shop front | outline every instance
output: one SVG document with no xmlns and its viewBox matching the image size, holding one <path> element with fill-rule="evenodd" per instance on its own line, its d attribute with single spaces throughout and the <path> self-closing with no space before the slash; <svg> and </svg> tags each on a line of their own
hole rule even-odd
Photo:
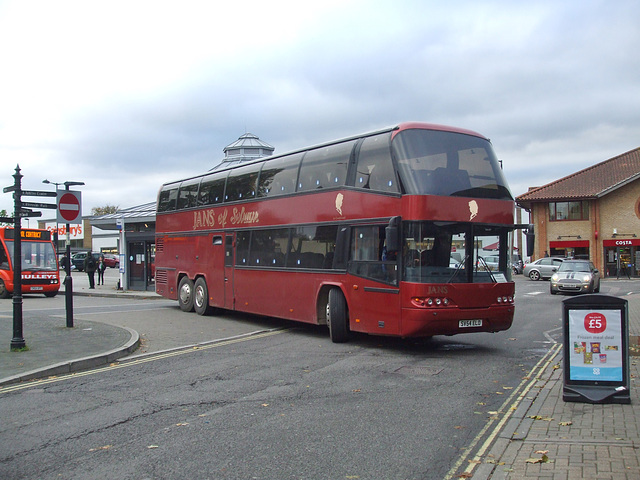
<svg viewBox="0 0 640 480">
<path fill-rule="evenodd" d="M 589 240 L 558 240 L 558 241 L 549 241 L 549 249 L 550 247 L 549 255 L 555 257 L 575 258 L 582 259 L 590 259 Z"/>
<path fill-rule="evenodd" d="M 640 276 L 640 239 L 633 239 L 612 239 L 603 241 L 605 260 L 605 276 L 619 278 L 626 277 L 628 278 Z"/>
</svg>

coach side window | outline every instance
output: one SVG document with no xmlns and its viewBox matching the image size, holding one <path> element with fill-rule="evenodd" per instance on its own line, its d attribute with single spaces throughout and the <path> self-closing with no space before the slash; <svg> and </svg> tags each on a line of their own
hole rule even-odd
<svg viewBox="0 0 640 480">
<path fill-rule="evenodd" d="M 318 189 L 344 186 L 346 179 L 347 169 L 355 141 L 348 142 L 322 147 L 309 151 L 303 159 L 299 177 L 297 191 L 310 191 Z"/>
<path fill-rule="evenodd" d="M 356 187 L 377 191 L 397 193 L 399 191 L 395 171 L 392 163 L 389 139 L 391 134 L 387 133 L 365 139 L 359 151 L 355 183 Z"/>
<path fill-rule="evenodd" d="M 257 183 L 260 165 L 259 164 L 255 164 L 232 170 L 227 180 L 227 184 L 225 194 L 225 202 L 230 202 L 240 200 L 246 200 L 256 197 Z"/>
<path fill-rule="evenodd" d="M 294 193 L 296 188 L 296 183 L 300 162 L 304 154 L 300 153 L 281 158 L 267 161 L 264 164 L 260 174 L 257 197 L 267 197 Z"/>
<path fill-rule="evenodd" d="M 183 182 L 180 187 L 177 202 L 177 209 L 179 210 L 196 206 L 197 200 L 198 190 L 200 183 L 200 178 Z"/>
<path fill-rule="evenodd" d="M 176 200 L 178 196 L 178 190 L 179 184 L 171 184 L 173 185 L 163 187 L 159 195 L 157 210 L 158 212 L 162 212 L 175 210 L 176 206 Z"/>
<path fill-rule="evenodd" d="M 249 265 L 249 251 L 251 232 L 247 231 L 237 232 L 236 241 L 236 258 L 235 265 L 240 266 Z"/>
<path fill-rule="evenodd" d="M 201 184 L 198 197 L 198 205 L 210 205 L 220 203 L 223 201 L 227 172 L 218 173 L 204 177 Z"/>
<path fill-rule="evenodd" d="M 348 266 L 348 271 L 355 275 L 395 285 L 397 282 L 397 262 L 387 254 L 385 244 L 385 226 L 357 226 L 352 229 L 351 249 Z"/>
</svg>

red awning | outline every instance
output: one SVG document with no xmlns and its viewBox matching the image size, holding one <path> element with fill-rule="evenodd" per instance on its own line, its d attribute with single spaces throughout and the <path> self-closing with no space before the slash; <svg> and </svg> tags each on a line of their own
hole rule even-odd
<svg viewBox="0 0 640 480">
<path fill-rule="evenodd" d="M 483 247 L 483 250 L 492 250 L 497 251 L 499 248 L 499 242 L 496 242 L 487 246 Z M 518 248 L 514 246 L 513 249 L 514 251 L 518 251 L 519 250 Z"/>
<path fill-rule="evenodd" d="M 589 240 L 569 240 L 567 241 L 549 241 L 549 248 L 577 248 L 584 247 L 589 248 Z"/>
</svg>

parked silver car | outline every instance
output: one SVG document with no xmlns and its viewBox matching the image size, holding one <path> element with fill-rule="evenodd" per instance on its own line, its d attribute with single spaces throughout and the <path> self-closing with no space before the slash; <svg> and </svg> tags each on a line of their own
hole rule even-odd
<svg viewBox="0 0 640 480">
<path fill-rule="evenodd" d="M 495 255 L 489 255 L 491 256 L 480 257 L 483 259 L 477 263 L 479 263 L 479 269 L 481 270 L 485 269 L 485 265 L 491 271 L 499 271 L 499 256 Z"/>
<path fill-rule="evenodd" d="M 550 287 L 550 294 L 556 294 L 560 292 L 577 293 L 596 293 L 600 291 L 600 273 L 589 260 L 567 260 L 562 263 L 557 272 L 551 276 Z"/>
<path fill-rule="evenodd" d="M 559 268 L 562 264 L 564 259 L 556 257 L 545 257 L 524 265 L 523 274 L 532 280 L 547 279 L 551 277 Z"/>
</svg>

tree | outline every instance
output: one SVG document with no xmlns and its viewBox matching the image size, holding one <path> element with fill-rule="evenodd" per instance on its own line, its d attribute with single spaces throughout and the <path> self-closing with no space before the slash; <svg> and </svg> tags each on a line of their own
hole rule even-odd
<svg viewBox="0 0 640 480">
<path fill-rule="evenodd" d="M 91 215 L 93 216 L 97 216 L 116 213 L 119 209 L 119 206 L 116 206 L 107 204 L 107 205 L 100 207 L 93 207 L 91 210 Z"/>
<path fill-rule="evenodd" d="M 0 210 L 0 217 L 10 217 L 5 209 L 1 209 L 3 210 Z M 0 222 L 0 226 L 9 226 L 13 225 L 13 223 Z"/>
</svg>

